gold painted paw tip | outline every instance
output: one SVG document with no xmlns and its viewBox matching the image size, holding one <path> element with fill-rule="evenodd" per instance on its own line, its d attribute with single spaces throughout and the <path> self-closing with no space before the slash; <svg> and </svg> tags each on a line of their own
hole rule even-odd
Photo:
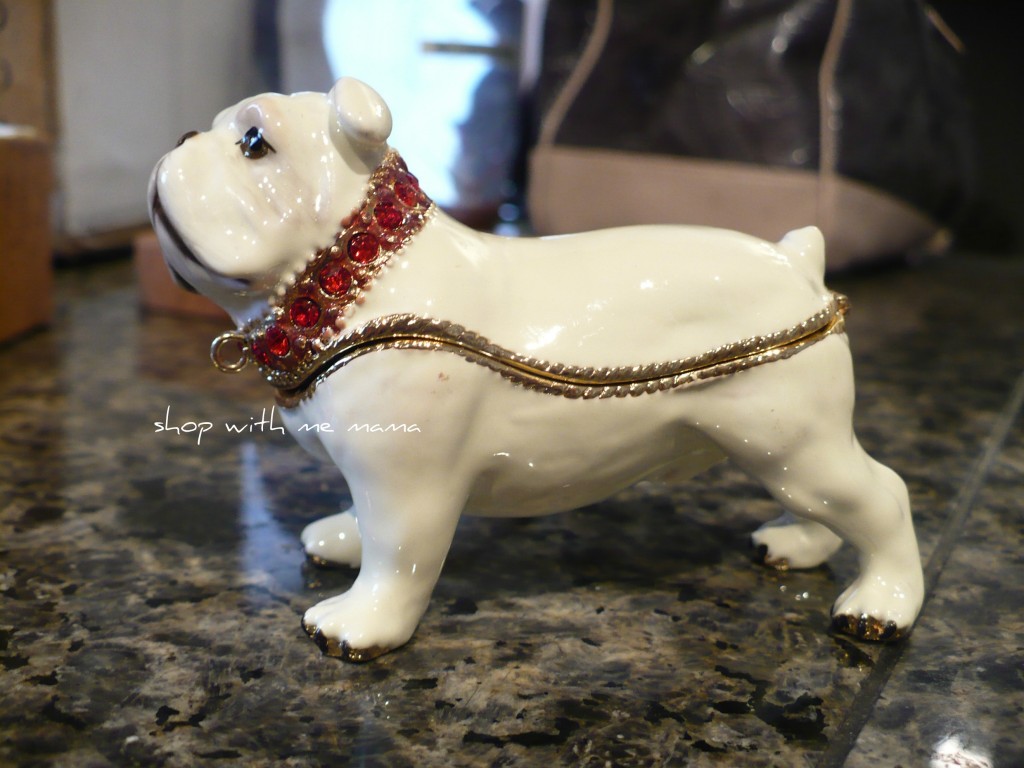
<svg viewBox="0 0 1024 768">
<path fill-rule="evenodd" d="M 379 646 L 371 646 L 367 648 L 354 648 L 346 641 L 340 641 L 327 635 L 320 629 L 303 621 L 302 628 L 318 647 L 324 655 L 341 659 L 348 662 L 359 663 L 370 661 L 388 652 L 390 648 Z"/>
<path fill-rule="evenodd" d="M 769 554 L 768 544 L 760 544 L 756 546 L 755 558 L 756 562 L 768 567 L 781 571 L 785 571 L 789 570 L 789 562 L 787 558 L 781 557 L 772 558 Z"/>
<path fill-rule="evenodd" d="M 331 568 L 334 564 L 327 560 L 319 556 L 306 553 L 306 559 L 307 563 L 318 568 Z"/>
<path fill-rule="evenodd" d="M 910 627 L 900 627 L 893 621 L 884 622 L 868 615 L 855 616 L 846 614 L 841 614 L 832 616 L 832 630 L 844 634 L 849 635 L 861 640 L 886 643 L 899 641 L 905 639 L 910 633 Z"/>
<path fill-rule="evenodd" d="M 318 555 L 306 553 L 305 560 L 307 565 L 319 570 L 345 570 L 358 571 L 359 566 L 346 563 L 329 560 Z"/>
<path fill-rule="evenodd" d="M 378 646 L 372 646 L 360 649 L 353 648 L 346 642 L 342 642 L 340 648 L 340 653 L 331 655 L 335 655 L 345 661 L 357 663 L 367 662 L 377 658 L 390 650 L 389 648 Z"/>
</svg>

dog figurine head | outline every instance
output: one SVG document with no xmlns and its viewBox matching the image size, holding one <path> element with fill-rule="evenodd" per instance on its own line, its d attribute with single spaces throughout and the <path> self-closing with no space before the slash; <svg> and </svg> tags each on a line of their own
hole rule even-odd
<svg viewBox="0 0 1024 768">
<path fill-rule="evenodd" d="M 237 322 L 244 322 L 284 278 L 303 266 L 308 253 L 335 237 L 340 219 L 358 203 L 370 173 L 384 157 L 392 125 L 391 111 L 377 92 L 357 79 L 341 78 L 329 93 L 265 94 L 250 98 L 218 114 L 209 131 L 185 133 L 177 147 L 160 159 L 151 176 L 149 191 L 151 217 L 173 276 L 186 287 L 203 294 L 225 307 Z"/>
</svg>

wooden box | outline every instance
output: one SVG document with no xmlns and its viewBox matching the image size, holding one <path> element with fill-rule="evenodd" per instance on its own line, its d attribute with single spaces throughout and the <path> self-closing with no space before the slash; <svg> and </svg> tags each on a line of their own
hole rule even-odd
<svg viewBox="0 0 1024 768">
<path fill-rule="evenodd" d="M 52 155 L 49 143 L 33 135 L 31 131 L 9 131 L 0 135 L 0 341 L 11 339 L 21 333 L 50 322 L 53 309 L 53 275 L 50 230 L 50 194 L 52 186 Z"/>
<path fill-rule="evenodd" d="M 50 138 L 54 137 L 54 118 L 52 36 L 53 13 L 49 0 L 0 0 L 0 122 L 33 128 L 41 137 Z"/>
<path fill-rule="evenodd" d="M 157 237 L 154 232 L 146 232 L 137 236 L 134 240 L 133 258 L 140 303 L 144 309 L 177 314 L 226 319 L 227 315 L 221 308 L 203 296 L 188 292 L 174 283 L 164 261 Z"/>
</svg>

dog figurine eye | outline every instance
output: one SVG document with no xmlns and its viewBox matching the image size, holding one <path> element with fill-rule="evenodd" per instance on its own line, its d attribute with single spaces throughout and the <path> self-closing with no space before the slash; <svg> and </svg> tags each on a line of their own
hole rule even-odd
<svg viewBox="0 0 1024 768">
<path fill-rule="evenodd" d="M 270 152 L 276 152 L 276 149 L 262 136 L 262 130 L 256 127 L 251 127 L 246 132 L 241 140 L 235 143 L 240 146 L 243 156 L 248 159 L 258 159 L 264 157 Z"/>
</svg>

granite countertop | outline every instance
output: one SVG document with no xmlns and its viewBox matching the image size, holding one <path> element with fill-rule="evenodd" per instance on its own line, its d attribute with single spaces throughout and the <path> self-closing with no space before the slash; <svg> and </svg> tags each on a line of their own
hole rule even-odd
<svg viewBox="0 0 1024 768">
<path fill-rule="evenodd" d="M 274 429 L 228 432 L 223 424 L 253 425 L 271 411 L 271 396 L 253 376 L 225 377 L 208 366 L 207 344 L 225 325 L 138 312 L 129 265 L 117 262 L 59 274 L 59 315 L 53 328 L 0 348 L 0 765 L 579 766 L 1024 766 L 1024 544 L 1022 399 L 1024 263 L 960 257 L 910 268 L 894 268 L 832 280 L 854 304 L 848 323 L 858 374 L 858 432 L 867 450 L 902 474 L 910 488 L 931 595 L 908 642 L 878 647 L 829 634 L 829 605 L 855 568 L 849 548 L 812 572 L 777 572 L 753 564 L 746 536 L 778 511 L 761 488 L 725 464 L 679 487 L 636 489 L 594 507 L 540 520 L 463 520 L 430 608 L 410 645 L 363 666 L 323 657 L 298 624 L 305 607 L 349 585 L 354 573 L 306 565 L 297 537 L 305 523 L 337 510 L 347 495 L 337 471 L 312 459 Z M 155 431 L 157 422 L 214 424 L 205 434 Z"/>
</svg>

